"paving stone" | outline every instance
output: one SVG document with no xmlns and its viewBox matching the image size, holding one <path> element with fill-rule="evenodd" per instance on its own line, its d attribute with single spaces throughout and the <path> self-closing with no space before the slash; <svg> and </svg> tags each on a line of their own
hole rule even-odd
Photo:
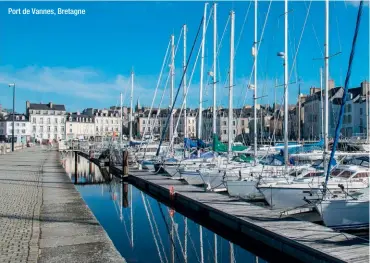
<svg viewBox="0 0 370 263">
<path fill-rule="evenodd" d="M 57 262 L 125 262 L 114 246 L 112 242 L 86 205 L 66 174 L 60 162 L 59 152 L 52 150 L 46 150 L 40 147 L 34 147 L 0 156 L 0 262 L 18 263 Z"/>
</svg>

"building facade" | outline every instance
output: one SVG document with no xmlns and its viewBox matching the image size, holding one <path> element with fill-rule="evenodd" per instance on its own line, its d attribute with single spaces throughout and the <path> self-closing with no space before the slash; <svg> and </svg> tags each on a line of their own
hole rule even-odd
<svg viewBox="0 0 370 263">
<path fill-rule="evenodd" d="M 14 142 L 21 143 L 27 143 L 31 138 L 31 125 L 26 115 L 24 114 L 15 114 L 14 117 Z M 0 141 L 9 141 L 9 143 L 12 139 L 13 121 L 13 114 L 9 114 L 2 120 L 0 120 Z"/>
<path fill-rule="evenodd" d="M 95 127 L 95 136 L 111 136 L 115 135 L 118 136 L 120 135 L 121 127 L 123 122 L 121 118 L 121 116 L 120 109 L 98 109 L 88 108 L 83 111 L 82 114 L 88 116 L 92 116 L 90 117 L 94 119 Z"/>
<path fill-rule="evenodd" d="M 88 140 L 95 136 L 95 123 L 94 116 L 90 115 L 84 115 L 77 112 L 78 113 L 67 114 L 66 119 L 66 139 L 83 139 Z"/>
<path fill-rule="evenodd" d="M 26 113 L 31 124 L 32 130 L 31 132 L 32 138 L 38 141 L 48 140 L 52 140 L 56 141 L 61 139 L 65 139 L 65 117 L 66 113 L 65 106 L 63 105 L 54 104 L 51 102 L 47 104 L 38 103 L 30 103 L 28 100 L 26 103 Z"/>
</svg>

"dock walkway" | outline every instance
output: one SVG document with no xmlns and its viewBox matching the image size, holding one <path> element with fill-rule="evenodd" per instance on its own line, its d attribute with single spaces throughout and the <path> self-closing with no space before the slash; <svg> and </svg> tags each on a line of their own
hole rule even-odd
<svg viewBox="0 0 370 263">
<path fill-rule="evenodd" d="M 62 167 L 57 151 L 39 147 L 32 147 L 16 152 L 0 156 L 0 262 L 46 262 L 50 263 L 65 262 L 125 262 L 103 229 L 84 202 Z"/>
<path fill-rule="evenodd" d="M 164 176 L 146 171 L 131 169 L 128 178 L 128 182 L 181 213 L 240 246 L 269 261 L 277 262 L 288 261 L 317 262 L 369 262 L 369 241 L 349 234 L 336 232 L 329 228 L 316 224 L 291 218 L 281 218 L 279 212 L 236 199 L 219 193 L 205 192 L 202 188 L 185 184 L 178 180 L 174 180 Z M 121 167 L 111 167 L 111 172 L 122 176 Z M 172 187 L 174 192 L 172 196 L 170 192 Z"/>
</svg>

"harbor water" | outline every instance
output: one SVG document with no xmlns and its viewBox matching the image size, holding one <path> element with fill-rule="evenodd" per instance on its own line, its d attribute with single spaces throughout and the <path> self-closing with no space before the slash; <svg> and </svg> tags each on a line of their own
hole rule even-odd
<svg viewBox="0 0 370 263">
<path fill-rule="evenodd" d="M 125 183 L 111 175 L 102 173 L 98 167 L 79 155 L 77 162 L 77 179 L 75 173 L 75 163 L 73 154 L 68 154 L 62 157 L 63 165 L 72 182 L 76 183 L 76 187 L 89 208 L 105 230 L 122 256 L 129 262 L 206 262 L 265 262 L 264 260 L 208 230 L 206 225 L 201 226 L 142 192 L 133 186 Z"/>
</svg>

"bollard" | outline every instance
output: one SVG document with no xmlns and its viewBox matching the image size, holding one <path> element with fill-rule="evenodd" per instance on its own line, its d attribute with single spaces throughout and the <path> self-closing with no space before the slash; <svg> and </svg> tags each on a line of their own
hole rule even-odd
<svg viewBox="0 0 370 263">
<path fill-rule="evenodd" d="M 126 149 L 123 153 L 123 175 L 124 177 L 128 176 L 129 171 L 128 160 L 128 152 Z"/>
<path fill-rule="evenodd" d="M 122 198 L 122 205 L 125 209 L 126 208 L 129 206 L 128 199 L 128 184 L 123 182 L 122 183 L 122 193 L 123 191 Z"/>
<path fill-rule="evenodd" d="M 73 152 L 75 153 L 75 178 L 74 183 L 77 184 L 78 172 L 78 157 L 77 152 Z"/>
</svg>

